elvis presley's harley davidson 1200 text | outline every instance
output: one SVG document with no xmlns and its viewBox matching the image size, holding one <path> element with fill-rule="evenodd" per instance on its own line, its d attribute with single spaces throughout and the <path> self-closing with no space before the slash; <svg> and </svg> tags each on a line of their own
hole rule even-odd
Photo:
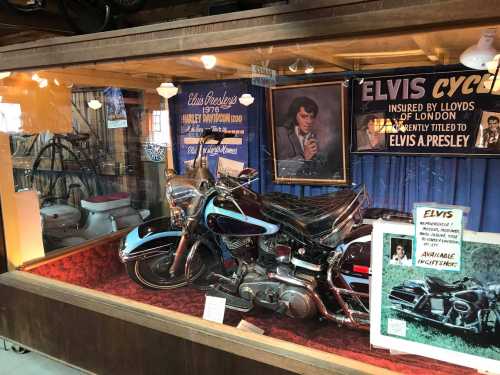
<svg viewBox="0 0 500 375">
<path fill-rule="evenodd" d="M 226 298 L 226 308 L 247 312 L 257 305 L 296 318 L 306 319 L 318 316 L 354 328 L 369 329 L 368 283 L 370 262 L 371 225 L 362 223 L 361 212 L 368 198 L 364 188 L 358 190 L 346 189 L 331 194 L 300 199 L 290 194 L 274 193 L 259 195 L 248 187 L 256 179 L 256 171 L 252 169 L 243 170 L 238 178 L 223 176 L 216 182 L 204 164 L 203 149 L 206 142 L 210 140 L 220 143 L 228 134 L 210 131 L 203 132 L 192 168 L 182 177 L 167 171 L 166 195 L 171 207 L 171 217 L 152 220 L 133 229 L 122 242 L 119 255 L 131 278 L 142 286 L 155 289 L 170 289 L 190 284 L 207 289 L 207 294 Z M 364 217 L 373 218 L 399 216 L 397 212 L 372 209 L 363 212 Z M 233 267 L 227 267 L 228 253 L 233 260 Z"/>
</svg>

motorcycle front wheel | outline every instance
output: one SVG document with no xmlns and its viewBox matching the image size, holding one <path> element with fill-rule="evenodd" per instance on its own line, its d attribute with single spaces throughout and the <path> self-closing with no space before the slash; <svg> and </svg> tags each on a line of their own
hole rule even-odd
<svg viewBox="0 0 500 375">
<path fill-rule="evenodd" d="M 184 261 L 182 264 L 181 270 L 179 270 L 178 275 L 171 276 L 169 271 L 174 259 L 174 253 L 160 254 L 149 258 L 137 260 L 126 264 L 126 269 L 129 276 L 133 281 L 146 288 L 151 289 L 158 289 L 162 290 L 178 288 L 187 285 L 188 281 L 184 273 Z M 194 260 L 191 269 L 191 274 L 190 279 L 195 280 L 201 276 L 205 271 L 205 266 L 200 258 L 199 260 Z"/>
</svg>

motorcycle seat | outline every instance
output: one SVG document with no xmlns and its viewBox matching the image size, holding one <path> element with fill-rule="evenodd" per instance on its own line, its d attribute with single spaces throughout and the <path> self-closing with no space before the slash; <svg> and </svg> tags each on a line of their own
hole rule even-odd
<svg viewBox="0 0 500 375">
<path fill-rule="evenodd" d="M 463 286 L 459 283 L 457 284 L 449 283 L 445 281 L 438 277 L 432 276 L 426 276 L 426 283 L 431 293 L 438 293 L 453 292 L 458 291 L 463 289 Z"/>
<path fill-rule="evenodd" d="M 298 198 L 292 194 L 282 193 L 270 193 L 262 196 L 262 214 L 266 217 L 298 231 L 310 238 L 320 237 L 332 231 L 332 227 L 334 222 L 353 201 L 357 195 L 354 191 L 347 189 L 328 194 L 312 197 Z"/>
</svg>

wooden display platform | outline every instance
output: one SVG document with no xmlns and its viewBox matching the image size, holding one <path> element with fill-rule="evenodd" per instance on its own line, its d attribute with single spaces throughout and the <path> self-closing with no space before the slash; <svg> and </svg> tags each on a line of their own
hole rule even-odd
<svg viewBox="0 0 500 375">
<path fill-rule="evenodd" d="M 471 373 L 466 369 L 414 356 L 390 356 L 387 351 L 370 348 L 366 334 L 325 322 L 295 320 L 265 311 L 244 314 L 228 311 L 223 325 L 199 319 L 203 310 L 204 296 L 202 292 L 187 287 L 168 291 L 156 291 L 143 289 L 129 279 L 117 257 L 117 244 L 126 231 L 121 231 L 71 249 L 55 251 L 41 259 L 25 264 L 22 269 L 0 275 L 0 335 L 27 347 L 86 370 L 100 374 L 236 374 L 345 374 L 388 374 L 394 371 L 417 374 Z M 240 330 L 234 327 L 242 318 L 264 329 L 265 336 Z"/>
<path fill-rule="evenodd" d="M 20 271 L 13 271 L 0 276 L 0 298 L 2 305 L 0 312 L 0 335 L 65 362 L 99 374 L 240 374 L 258 374 L 283 375 L 292 373 L 309 374 L 389 374 L 393 372 L 352 360 L 268 337 L 242 331 L 232 327 L 211 322 L 137 302 Z"/>
</svg>

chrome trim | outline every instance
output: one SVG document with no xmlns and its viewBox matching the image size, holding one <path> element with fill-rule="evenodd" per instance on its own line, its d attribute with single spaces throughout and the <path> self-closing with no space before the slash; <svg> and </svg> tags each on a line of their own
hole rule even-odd
<svg viewBox="0 0 500 375">
<path fill-rule="evenodd" d="M 290 276 L 277 274 L 270 271 L 267 275 L 269 279 L 280 281 L 287 284 L 304 288 L 309 292 L 322 316 L 341 325 L 345 325 L 349 327 L 358 329 L 369 330 L 369 323 L 361 322 L 353 317 L 352 314 L 346 315 L 331 313 L 327 308 L 316 291 L 314 286 L 306 281 Z M 356 313 L 356 315 L 362 315 L 362 313 Z"/>
<path fill-rule="evenodd" d="M 169 244 L 162 245 L 155 247 L 146 249 L 141 251 L 137 251 L 129 254 L 125 254 L 125 249 L 120 249 L 118 254 L 120 259 L 122 263 L 124 263 L 135 260 L 142 259 L 146 259 L 153 256 L 164 253 L 168 253 L 173 250 L 156 250 L 158 249 L 173 245 L 172 243 L 167 243 Z"/>
<path fill-rule="evenodd" d="M 336 299 L 345 315 L 350 320 L 358 326 L 355 328 L 369 329 L 369 322 L 361 322 L 357 319 L 359 318 L 363 319 L 369 312 L 364 305 L 360 299 L 360 297 L 364 297 L 369 298 L 369 294 L 365 293 L 356 292 L 352 290 L 345 289 L 336 287 L 333 282 L 333 277 L 335 266 L 335 262 L 329 265 L 327 272 L 327 282 L 331 291 L 335 294 Z M 342 297 L 342 294 L 346 294 L 351 295 L 358 304 L 366 310 L 366 312 L 359 312 L 361 311 L 352 310 Z"/>
<path fill-rule="evenodd" d="M 299 267 L 314 271 L 321 271 L 323 270 L 323 266 L 322 265 L 318 265 L 308 262 L 292 257 L 291 259 L 291 263 L 297 267 Z"/>
</svg>

